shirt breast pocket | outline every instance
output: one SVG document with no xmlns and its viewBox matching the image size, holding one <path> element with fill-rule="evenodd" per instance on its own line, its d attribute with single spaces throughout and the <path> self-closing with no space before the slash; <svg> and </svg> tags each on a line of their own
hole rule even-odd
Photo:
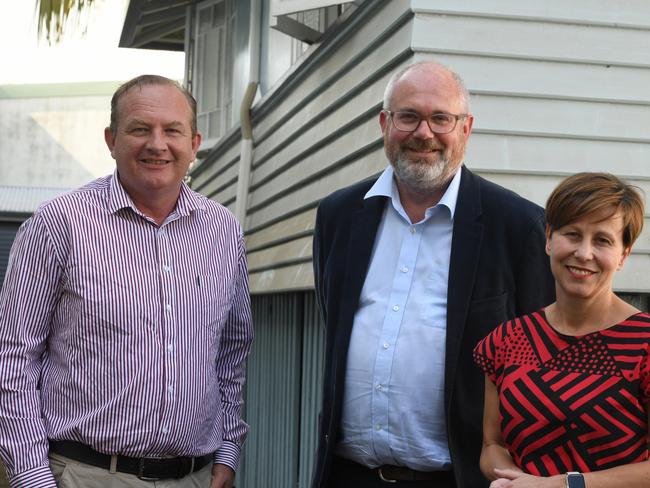
<svg viewBox="0 0 650 488">
<path fill-rule="evenodd" d="M 196 301 L 196 305 L 197 321 L 211 332 L 215 332 L 219 331 L 227 319 L 232 305 L 233 285 L 233 278 L 225 274 L 216 273 L 198 275 L 196 279 L 197 288 Z"/>
</svg>

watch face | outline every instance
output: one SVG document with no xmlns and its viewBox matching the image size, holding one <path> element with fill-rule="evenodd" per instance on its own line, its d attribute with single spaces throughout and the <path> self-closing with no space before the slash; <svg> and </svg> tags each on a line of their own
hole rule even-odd
<svg viewBox="0 0 650 488">
<path fill-rule="evenodd" d="M 568 472 L 567 475 L 567 488 L 585 488 L 584 479 L 582 473 L 572 472 Z"/>
</svg>

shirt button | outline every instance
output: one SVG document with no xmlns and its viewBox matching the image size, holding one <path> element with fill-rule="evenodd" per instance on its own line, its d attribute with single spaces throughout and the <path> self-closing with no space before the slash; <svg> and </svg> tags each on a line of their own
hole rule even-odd
<svg viewBox="0 0 650 488">
<path fill-rule="evenodd" d="M 376 387 L 376 388 L 378 391 L 382 391 L 383 390 L 383 386 L 381 384 L 377 384 Z"/>
<path fill-rule="evenodd" d="M 163 434 L 167 434 L 169 432 L 169 428 L 167 426 L 163 426 L 161 430 L 161 431 Z"/>
<path fill-rule="evenodd" d="M 168 311 L 171 311 L 172 306 L 170 305 L 172 304 L 168 303 L 165 305 L 165 309 Z"/>
<path fill-rule="evenodd" d="M 375 429 L 378 431 L 382 429 L 382 426 L 378 424 L 376 426 L 375 424 Z"/>
<path fill-rule="evenodd" d="M 409 270 L 409 268 L 405 266 L 401 268 L 401 272 L 403 273 L 407 273 Z"/>
<path fill-rule="evenodd" d="M 163 265 L 163 269 L 165 272 L 169 272 L 171 269 L 171 267 L 167 265 Z"/>
<path fill-rule="evenodd" d="M 167 347 L 167 348 L 169 352 L 173 352 L 173 344 L 171 343 L 169 343 Z"/>
<path fill-rule="evenodd" d="M 392 308 L 393 311 L 399 311 L 399 307 L 398 305 L 394 305 Z"/>
<path fill-rule="evenodd" d="M 388 342 L 384 342 L 383 344 L 383 348 L 386 349 L 387 349 L 391 346 L 390 345 Z"/>
<path fill-rule="evenodd" d="M 170 396 L 173 395 L 174 391 L 174 389 L 173 385 L 169 385 L 167 389 L 167 391 Z"/>
<path fill-rule="evenodd" d="M 415 234 L 416 232 L 416 228 L 414 227 L 410 227 L 410 232 L 411 234 Z"/>
</svg>

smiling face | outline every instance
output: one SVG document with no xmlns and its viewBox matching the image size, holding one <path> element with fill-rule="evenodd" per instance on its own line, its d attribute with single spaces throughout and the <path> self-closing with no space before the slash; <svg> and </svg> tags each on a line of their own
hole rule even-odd
<svg viewBox="0 0 650 488">
<path fill-rule="evenodd" d="M 416 193 L 430 193 L 437 192 L 446 187 L 461 165 L 464 157 L 465 146 L 471 132 L 473 117 L 469 115 L 463 119 L 459 120 L 454 130 L 446 134 L 434 134 L 426 123 L 421 123 L 413 133 L 397 130 L 386 112 L 380 112 L 380 123 L 384 139 L 384 148 L 387 157 L 393 166 L 398 184 L 404 185 Z M 458 84 L 451 73 L 442 66 L 431 64 L 420 64 L 412 67 L 395 82 L 391 96 L 386 109 L 392 111 L 409 111 L 418 113 L 421 117 L 440 112 L 460 114 L 466 111 Z"/>
<path fill-rule="evenodd" d="M 156 201 L 166 201 L 173 206 L 179 194 L 181 183 L 191 163 L 195 158 L 201 139 L 201 134 L 192 135 L 191 124 L 191 111 L 185 96 L 175 86 L 162 84 L 151 84 L 131 88 L 118 100 L 117 109 L 119 114 L 117 127 L 114 134 L 108 127 L 105 131 L 105 140 L 112 156 L 116 161 L 119 178 L 122 185 L 138 207 L 150 208 Z"/>
<path fill-rule="evenodd" d="M 563 298 L 598 299 L 606 297 L 612 293 L 612 284 L 615 272 L 621 269 L 631 249 L 623 245 L 623 219 L 620 212 L 612 213 L 612 209 L 605 209 L 590 214 L 564 226 L 552 231 L 547 226 L 547 237 L 546 250 L 551 262 L 551 269 L 556 281 L 556 293 L 559 301 Z"/>
</svg>

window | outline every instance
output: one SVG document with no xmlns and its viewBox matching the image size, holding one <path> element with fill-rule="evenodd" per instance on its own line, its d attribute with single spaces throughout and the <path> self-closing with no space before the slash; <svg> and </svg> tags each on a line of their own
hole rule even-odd
<svg viewBox="0 0 650 488">
<path fill-rule="evenodd" d="M 198 129 L 207 140 L 216 139 L 222 136 L 232 125 L 233 44 L 236 16 L 236 0 L 208 0 L 197 5 L 194 26 L 193 59 L 192 90 L 197 102 Z"/>
</svg>

